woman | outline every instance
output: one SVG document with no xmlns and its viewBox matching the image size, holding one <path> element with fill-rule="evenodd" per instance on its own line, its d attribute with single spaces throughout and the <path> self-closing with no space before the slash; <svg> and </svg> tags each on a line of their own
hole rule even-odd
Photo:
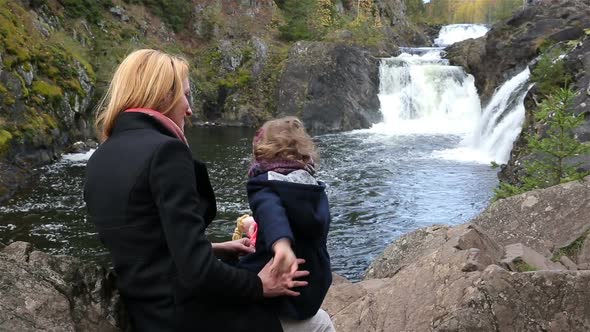
<svg viewBox="0 0 590 332">
<path fill-rule="evenodd" d="M 252 251 L 247 242 L 234 241 L 211 245 L 205 235 L 205 229 L 216 214 L 215 200 L 204 164 L 193 161 L 183 133 L 184 117 L 192 114 L 189 101 L 188 63 L 184 60 L 155 50 L 139 50 L 130 54 L 117 68 L 107 92 L 99 106 L 100 112 L 97 121 L 103 142 L 88 162 L 84 195 L 90 217 L 96 226 L 101 240 L 110 251 L 118 280 L 118 287 L 130 317 L 133 330 L 141 331 L 281 331 L 281 325 L 277 317 L 261 304 L 262 297 L 295 296 L 299 294 L 289 288 L 305 286 L 307 282 L 294 280 L 307 275 L 306 270 L 276 275 L 270 273 L 270 261 L 259 274 L 229 266 L 219 261 L 216 256 L 235 255 Z"/>
</svg>

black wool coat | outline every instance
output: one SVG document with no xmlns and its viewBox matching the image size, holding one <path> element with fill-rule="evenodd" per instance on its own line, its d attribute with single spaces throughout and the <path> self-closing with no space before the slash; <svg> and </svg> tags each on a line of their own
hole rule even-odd
<svg viewBox="0 0 590 332">
<path fill-rule="evenodd" d="M 215 200 L 204 164 L 194 161 L 189 148 L 178 139 L 154 118 L 142 113 L 122 113 L 117 120 L 112 134 L 95 152 L 87 164 L 84 196 L 91 221 L 95 224 L 101 241 L 109 249 L 117 276 L 117 285 L 130 317 L 134 331 L 249 331 L 282 331 L 277 316 L 265 307 L 262 300 L 262 283 L 255 273 L 227 265 L 214 257 L 211 244 L 205 236 L 205 229 L 215 215 Z"/>
</svg>

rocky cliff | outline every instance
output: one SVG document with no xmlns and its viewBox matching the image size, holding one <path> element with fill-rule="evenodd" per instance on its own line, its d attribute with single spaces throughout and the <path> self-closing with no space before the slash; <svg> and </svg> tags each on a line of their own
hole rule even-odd
<svg viewBox="0 0 590 332">
<path fill-rule="evenodd" d="M 280 81 L 278 89 L 278 115 L 295 115 L 302 119 L 312 133 L 321 133 L 366 128 L 372 124 L 380 121 L 382 116 L 380 112 L 378 96 L 379 86 L 379 62 L 371 53 L 358 47 L 315 42 L 298 42 L 291 49 L 284 73 Z"/>
<path fill-rule="evenodd" d="M 377 108 L 375 62 L 371 55 L 385 55 L 395 51 L 397 44 L 410 45 L 422 44 L 426 39 L 420 29 L 406 19 L 404 2 L 397 0 L 364 0 L 357 3 L 347 0 L 332 1 L 308 0 L 299 2 L 263 0 L 253 1 L 169 0 L 162 2 L 132 0 L 0 0 L 0 201 L 11 195 L 29 176 L 32 168 L 53 160 L 75 141 L 93 138 L 94 106 L 103 93 L 117 63 L 133 49 L 152 47 L 184 55 L 192 64 L 191 75 L 193 98 L 194 123 L 212 122 L 224 125 L 256 126 L 273 117 L 287 112 L 279 109 L 279 82 L 288 82 L 293 74 L 292 64 L 305 73 L 325 68 L 299 62 L 297 52 L 291 50 L 296 40 L 290 39 L 294 33 L 305 32 L 302 36 L 325 48 L 340 51 L 317 53 L 327 58 L 314 60 L 334 63 L 326 72 L 303 78 L 311 80 L 301 84 L 319 87 L 317 77 L 342 79 L 338 86 L 344 88 L 345 102 L 316 93 L 305 95 L 311 105 L 326 107 L 331 117 L 306 118 L 318 132 L 366 127 L 379 118 L 374 113 Z M 286 100 L 284 92 L 280 104 L 299 104 L 301 100 Z M 362 56 L 358 61 L 345 54 L 347 50 Z M 357 82 L 367 82 L 362 91 L 354 91 Z M 347 68 L 341 65 L 355 65 L 359 75 Z M 367 112 L 358 109 L 367 106 Z M 328 89 L 324 92 L 340 93 Z"/>
</svg>

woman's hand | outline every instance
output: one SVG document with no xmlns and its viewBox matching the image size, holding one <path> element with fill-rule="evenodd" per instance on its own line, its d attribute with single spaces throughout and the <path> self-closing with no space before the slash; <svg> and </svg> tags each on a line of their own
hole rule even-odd
<svg viewBox="0 0 590 332">
<path fill-rule="evenodd" d="M 250 240 L 247 238 L 242 238 L 242 239 L 217 243 L 212 244 L 213 251 L 216 257 L 221 258 L 234 258 L 240 255 L 244 255 L 256 252 L 255 251 L 255 248 L 250 245 Z"/>
<path fill-rule="evenodd" d="M 301 271 L 289 272 L 277 275 L 270 270 L 274 259 L 271 259 L 258 274 L 258 275 L 262 282 L 263 288 L 263 296 L 268 298 L 286 295 L 287 296 L 299 296 L 300 293 L 292 290 L 290 288 L 307 286 L 308 282 L 304 281 L 295 280 L 309 275 L 309 271 Z M 302 264 L 306 261 L 303 259 L 297 259 L 296 264 Z"/>
<path fill-rule="evenodd" d="M 290 272 L 290 273 L 294 273 L 298 269 L 298 265 L 296 257 L 291 247 L 291 244 L 289 240 L 284 238 L 278 240 L 273 244 L 274 258 L 273 263 L 271 266 L 271 273 L 274 273 L 276 276 Z"/>
</svg>

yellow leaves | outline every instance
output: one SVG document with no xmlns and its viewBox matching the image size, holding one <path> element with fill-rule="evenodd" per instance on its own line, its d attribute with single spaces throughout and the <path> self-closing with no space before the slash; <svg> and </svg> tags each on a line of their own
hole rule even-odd
<svg viewBox="0 0 590 332">
<path fill-rule="evenodd" d="M 454 23 L 491 23 L 505 19 L 511 16 L 514 10 L 522 6 L 522 0 L 503 0 L 499 1 L 491 0 L 432 0 L 425 5 L 427 20 L 433 22 L 445 24 Z"/>
<path fill-rule="evenodd" d="M 354 26 L 357 27 L 368 24 L 375 28 L 382 28 L 383 24 L 379 15 L 374 8 L 374 4 L 373 0 L 357 0 L 356 4 L 357 10 L 357 15 L 353 23 Z"/>
<path fill-rule="evenodd" d="M 332 26 L 334 23 L 334 19 L 332 15 L 332 11 L 333 5 L 331 0 L 317 0 L 317 5 L 318 19 L 319 23 L 321 26 L 326 28 Z"/>
</svg>

